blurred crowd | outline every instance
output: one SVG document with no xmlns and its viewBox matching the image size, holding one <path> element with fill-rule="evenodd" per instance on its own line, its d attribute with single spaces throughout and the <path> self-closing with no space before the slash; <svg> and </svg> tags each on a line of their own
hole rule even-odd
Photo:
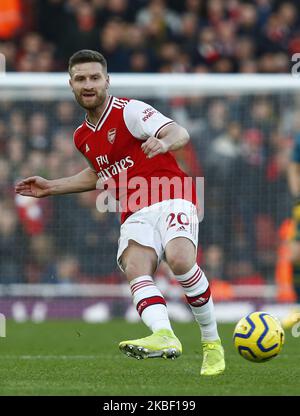
<svg viewBox="0 0 300 416">
<path fill-rule="evenodd" d="M 285 94 L 273 95 L 256 96 L 200 97 L 165 100 L 147 101 L 161 111 L 186 127 L 192 136 L 189 145 L 176 153 L 177 161 L 190 176 L 205 176 L 205 202 L 204 219 L 200 226 L 198 259 L 210 278 L 235 280 L 244 279 L 264 280 L 273 279 L 279 238 L 278 231 L 283 220 L 289 216 L 290 202 L 286 181 L 286 171 L 294 133 L 300 131 L 300 104 L 298 95 Z M 100 281 L 105 278 L 112 282 L 122 278 L 116 267 L 116 255 L 119 232 L 119 220 L 116 214 L 98 212 L 96 208 L 97 191 L 42 199 L 29 198 L 14 194 L 13 184 L 21 178 L 38 175 L 51 179 L 72 175 L 87 166 L 85 159 L 74 149 L 72 137 L 74 129 L 82 122 L 83 113 L 74 102 L 68 100 L 51 102 L 35 101 L 29 105 L 24 101 L 0 101 L 0 282 L 37 282 L 60 283 Z"/>
<path fill-rule="evenodd" d="M 118 220 L 113 216 L 108 218 L 96 210 L 96 196 L 94 192 L 60 198 L 49 198 L 41 200 L 14 195 L 13 183 L 20 178 L 35 174 L 51 178 L 73 175 L 87 166 L 74 148 L 72 138 L 74 127 L 79 124 L 79 116 L 73 102 L 46 103 L 38 102 L 29 107 L 23 102 L 0 102 L 0 218 L 0 282 L 47 282 L 51 283 L 76 281 L 77 277 L 81 278 L 108 275 L 115 269 L 115 250 L 118 237 Z"/>
<path fill-rule="evenodd" d="M 87 48 L 100 50 L 108 58 L 108 72 L 282 73 L 290 71 L 291 55 L 300 50 L 299 4 L 293 1 L 261 0 L 250 1 L 234 0 L 26 0 L 0 1 L 0 52 L 6 56 L 7 71 L 65 71 L 69 56 L 78 49 Z M 175 155 L 188 175 L 205 177 L 205 204 L 204 219 L 200 226 L 198 259 L 211 279 L 255 281 L 273 280 L 279 242 L 279 228 L 290 212 L 290 201 L 286 179 L 286 172 L 294 135 L 300 132 L 300 102 L 297 94 L 280 94 L 182 98 L 167 100 L 146 101 L 187 128 L 191 135 L 191 143 Z M 97 192 L 93 192 L 38 200 L 15 195 L 13 185 L 18 179 L 38 174 L 50 179 L 75 174 L 87 164 L 74 148 L 72 139 L 73 131 L 82 121 L 84 114 L 74 102 L 66 100 L 56 101 L 4 101 L 0 98 L 0 283 L 30 282 L 67 283 L 122 279 L 115 260 L 120 225 L 117 215 L 97 212 L 96 207 Z"/>
<path fill-rule="evenodd" d="M 300 46 L 299 3 L 294 1 L 264 0 L 245 1 L 240 0 L 70 0 L 12 0 L 0 2 L 0 50 L 6 57 L 8 71 L 66 71 L 68 57 L 76 51 L 83 48 L 100 50 L 108 59 L 110 72 L 162 72 L 265 73 L 289 73 L 292 54 L 299 51 Z"/>
</svg>

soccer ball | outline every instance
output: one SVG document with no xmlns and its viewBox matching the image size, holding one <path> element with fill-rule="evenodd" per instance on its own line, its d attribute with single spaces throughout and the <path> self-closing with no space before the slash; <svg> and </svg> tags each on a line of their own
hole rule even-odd
<svg viewBox="0 0 300 416">
<path fill-rule="evenodd" d="M 258 363 L 267 361 L 279 354 L 284 342 L 284 331 L 278 319 L 266 312 L 258 311 L 259 312 L 254 312 L 241 319 L 237 324 L 234 330 L 233 339 L 234 344 L 240 355 L 247 360 Z"/>
</svg>

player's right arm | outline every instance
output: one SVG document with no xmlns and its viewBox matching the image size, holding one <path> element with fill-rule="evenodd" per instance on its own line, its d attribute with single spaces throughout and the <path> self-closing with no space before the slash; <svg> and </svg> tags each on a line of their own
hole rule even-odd
<svg viewBox="0 0 300 416">
<path fill-rule="evenodd" d="M 52 180 L 48 180 L 39 176 L 33 176 L 25 179 L 17 183 L 15 187 L 16 193 L 25 196 L 40 198 L 52 195 L 57 195 L 89 191 L 96 189 L 96 186 L 98 178 L 97 174 L 90 168 L 87 168 L 73 176 Z"/>
</svg>

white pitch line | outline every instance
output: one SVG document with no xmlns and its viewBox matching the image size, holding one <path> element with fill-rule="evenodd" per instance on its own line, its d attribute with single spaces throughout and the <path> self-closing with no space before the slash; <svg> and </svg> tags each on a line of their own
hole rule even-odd
<svg viewBox="0 0 300 416">
<path fill-rule="evenodd" d="M 108 355 L 104 354 L 106 355 L 0 355 L 0 360 L 3 359 L 3 360 L 10 359 L 34 360 L 53 360 L 57 359 L 68 360 L 81 360 L 90 359 L 111 358 L 116 358 L 116 356 L 114 355 Z"/>
</svg>

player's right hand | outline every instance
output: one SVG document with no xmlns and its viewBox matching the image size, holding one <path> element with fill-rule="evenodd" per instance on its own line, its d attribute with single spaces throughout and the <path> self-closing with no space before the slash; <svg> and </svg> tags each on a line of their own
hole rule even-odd
<svg viewBox="0 0 300 416">
<path fill-rule="evenodd" d="M 37 176 L 33 176 L 25 179 L 19 182 L 15 185 L 15 192 L 21 195 L 25 196 L 29 196 L 37 198 L 40 198 L 51 195 L 50 194 L 51 189 L 50 185 L 50 181 L 41 177 Z"/>
</svg>

